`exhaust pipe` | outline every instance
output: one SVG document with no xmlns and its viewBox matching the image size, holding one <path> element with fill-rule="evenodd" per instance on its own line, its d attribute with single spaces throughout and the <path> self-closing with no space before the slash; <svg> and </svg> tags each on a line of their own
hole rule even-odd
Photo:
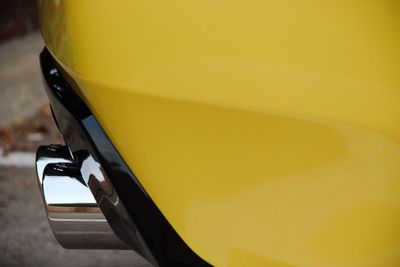
<svg viewBox="0 0 400 267">
<path fill-rule="evenodd" d="M 36 167 L 38 183 L 47 213 L 48 220 L 52 230 L 57 240 L 63 248 L 74 249 L 129 249 L 127 245 L 116 236 L 99 207 L 93 195 L 85 181 L 82 177 L 79 165 L 75 162 L 71 153 L 67 146 L 57 145 L 52 145 L 48 146 L 42 146 L 37 150 L 36 159 Z"/>
</svg>

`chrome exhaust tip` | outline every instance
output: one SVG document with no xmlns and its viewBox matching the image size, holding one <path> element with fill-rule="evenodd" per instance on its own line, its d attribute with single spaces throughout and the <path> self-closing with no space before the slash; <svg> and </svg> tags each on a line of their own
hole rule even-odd
<svg viewBox="0 0 400 267">
<path fill-rule="evenodd" d="M 128 249 L 128 246 L 116 236 L 99 207 L 92 193 L 82 177 L 79 165 L 74 161 L 71 153 L 67 146 L 57 145 L 52 145 L 48 146 L 42 146 L 37 150 L 36 159 L 36 163 L 37 179 L 46 210 L 50 226 L 57 240 L 63 248 L 74 249 Z"/>
</svg>

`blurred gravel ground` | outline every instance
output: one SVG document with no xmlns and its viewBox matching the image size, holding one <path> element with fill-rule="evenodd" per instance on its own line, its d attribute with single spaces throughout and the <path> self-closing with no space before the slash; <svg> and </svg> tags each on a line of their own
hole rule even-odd
<svg viewBox="0 0 400 267">
<path fill-rule="evenodd" d="M 132 251 L 80 250 L 67 250 L 58 245 L 50 229 L 36 181 L 34 167 L 17 167 L 12 164 L 0 165 L 0 267 L 17 266 L 38 266 L 42 267 L 53 266 L 69 267 L 90 266 L 130 266 L 151 267 L 146 261 Z M 39 33 L 36 32 L 0 45 L 0 159 L 19 151 L 23 151 L 33 153 L 38 145 L 62 142 L 52 118 L 42 86 L 38 61 L 38 55 L 43 46 Z"/>
<path fill-rule="evenodd" d="M 23 37 L 0 44 L 0 126 L 5 125 L 15 118 L 31 116 L 33 111 L 35 111 L 45 103 L 47 103 L 47 99 L 44 91 L 42 88 L 41 75 L 40 77 L 38 56 L 44 45 L 38 32 L 35 32 Z"/>
<path fill-rule="evenodd" d="M 35 152 L 37 147 L 40 145 L 44 145 L 52 143 L 62 144 L 63 140 L 56 127 L 51 114 L 51 110 L 49 105 L 45 104 L 36 112 L 28 118 L 17 117 L 9 125 L 0 127 L 0 156 L 4 155 L 10 152 L 14 151 Z"/>
</svg>

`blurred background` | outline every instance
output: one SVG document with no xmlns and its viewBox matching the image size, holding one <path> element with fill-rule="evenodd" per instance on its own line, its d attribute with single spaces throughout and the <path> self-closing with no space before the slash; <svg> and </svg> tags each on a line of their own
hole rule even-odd
<svg viewBox="0 0 400 267">
<path fill-rule="evenodd" d="M 38 57 L 40 52 L 44 45 L 38 30 L 38 22 L 36 10 L 36 0 L 0 0 L 0 266 L 102 266 L 151 266 L 132 251 L 67 250 L 59 246 L 50 230 L 36 180 L 34 165 L 35 152 L 38 145 L 62 142 L 52 118 L 46 95 L 42 85 Z"/>
</svg>

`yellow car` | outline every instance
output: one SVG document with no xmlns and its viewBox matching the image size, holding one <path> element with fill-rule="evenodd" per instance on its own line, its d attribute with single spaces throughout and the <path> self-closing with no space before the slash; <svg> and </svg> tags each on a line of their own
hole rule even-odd
<svg viewBox="0 0 400 267">
<path fill-rule="evenodd" d="M 144 0 L 38 0 L 41 28 L 46 47 L 40 56 L 44 82 L 56 121 L 66 145 L 53 145 L 39 148 L 37 155 L 37 172 L 51 227 L 60 243 L 67 248 L 110 248 L 133 249 L 156 266 L 287 267 L 399 267 L 400 261 L 400 2 L 393 0 L 280 1 L 260 0 L 176 0 L 166 1 Z"/>
</svg>

